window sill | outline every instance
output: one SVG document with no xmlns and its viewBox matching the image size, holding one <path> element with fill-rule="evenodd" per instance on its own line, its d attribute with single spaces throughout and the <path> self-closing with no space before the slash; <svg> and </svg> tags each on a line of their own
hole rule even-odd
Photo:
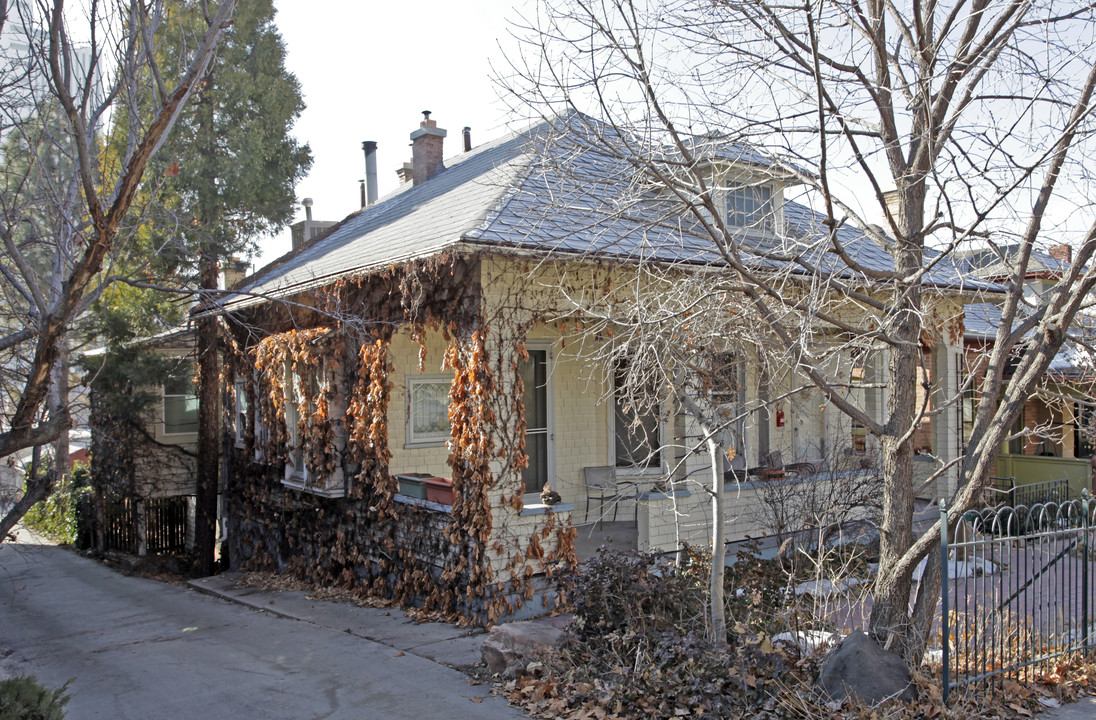
<svg viewBox="0 0 1096 720">
<path fill-rule="evenodd" d="M 551 506 L 541 503 L 525 504 L 519 516 L 530 516 L 568 512 L 573 512 L 574 508 L 573 504 L 561 502 Z"/>
<path fill-rule="evenodd" d="M 448 440 L 448 438 L 441 440 L 424 440 L 405 442 L 403 445 L 403 449 L 417 449 L 439 447 L 446 447 Z"/>
<path fill-rule="evenodd" d="M 419 507 L 447 514 L 452 514 L 452 506 L 417 498 L 411 497 L 397 493 L 392 496 L 394 502 Z"/>
<path fill-rule="evenodd" d="M 666 478 L 667 474 L 664 468 L 660 467 L 647 469 L 643 469 L 631 467 L 618 467 L 615 467 L 615 474 L 618 479 L 626 480 L 632 478 L 650 479 L 653 478 Z"/>
<path fill-rule="evenodd" d="M 301 476 L 284 477 L 281 482 L 286 487 L 295 490 L 326 498 L 343 498 L 347 495 L 345 486 L 340 480 L 333 486 L 324 486 L 313 483 Z"/>
<path fill-rule="evenodd" d="M 684 498 L 691 497 L 693 493 L 686 489 L 678 489 L 670 491 L 651 491 L 641 492 L 637 494 L 636 499 L 640 501 L 655 501 L 668 500 L 672 498 Z"/>
</svg>

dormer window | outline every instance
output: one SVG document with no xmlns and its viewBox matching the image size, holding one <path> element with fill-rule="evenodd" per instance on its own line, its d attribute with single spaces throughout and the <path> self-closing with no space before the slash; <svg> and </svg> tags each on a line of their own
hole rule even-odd
<svg viewBox="0 0 1096 720">
<path fill-rule="evenodd" d="M 730 184 L 726 190 L 727 223 L 731 227 L 772 233 L 775 229 L 772 187 L 768 184 L 748 185 Z"/>
</svg>

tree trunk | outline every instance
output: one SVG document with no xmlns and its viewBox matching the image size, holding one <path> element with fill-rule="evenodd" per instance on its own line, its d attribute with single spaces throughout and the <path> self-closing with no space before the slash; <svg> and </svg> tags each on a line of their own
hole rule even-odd
<svg viewBox="0 0 1096 720">
<path fill-rule="evenodd" d="M 199 396 L 198 450 L 196 490 L 195 553 L 195 575 L 200 576 L 212 575 L 214 571 L 219 473 L 220 423 L 220 366 L 218 350 L 219 325 L 216 317 L 210 315 L 197 320 L 197 337 Z M 216 257 L 207 252 L 201 259 L 201 288 L 209 290 L 217 290 L 218 268 Z"/>
<path fill-rule="evenodd" d="M 710 577 L 710 607 L 712 626 L 712 640 L 718 645 L 727 645 L 727 631 L 724 596 L 725 556 L 724 528 L 725 524 L 724 509 L 724 481 L 722 457 L 722 450 L 714 439 L 709 437 L 707 443 L 712 466 L 713 496 L 712 504 L 713 514 L 712 561 Z"/>
<path fill-rule="evenodd" d="M 50 417 L 62 417 L 68 414 L 69 392 L 69 365 L 68 340 L 63 335 L 58 342 L 58 358 L 54 370 L 54 376 L 51 388 Z M 55 477 L 62 482 L 71 471 L 69 428 L 66 424 L 59 434 L 54 445 L 54 467 Z"/>
<path fill-rule="evenodd" d="M 913 570 L 898 563 L 913 544 L 914 487 L 913 482 L 913 425 L 917 416 L 917 385 L 915 379 L 921 362 L 922 296 L 918 287 L 907 289 L 905 295 L 886 317 L 886 334 L 892 341 L 888 366 L 888 385 L 891 389 L 885 433 L 880 439 L 884 488 L 883 514 L 880 525 L 880 553 L 878 574 L 872 595 L 873 605 L 869 620 L 869 632 L 880 645 L 900 655 L 912 666 L 920 663 L 921 655 L 914 637 L 920 634 L 911 622 L 909 608 Z M 896 240 L 895 268 L 901 276 L 910 276 L 923 265 L 923 182 L 898 182 L 902 197 L 897 220 L 899 236 Z"/>
</svg>

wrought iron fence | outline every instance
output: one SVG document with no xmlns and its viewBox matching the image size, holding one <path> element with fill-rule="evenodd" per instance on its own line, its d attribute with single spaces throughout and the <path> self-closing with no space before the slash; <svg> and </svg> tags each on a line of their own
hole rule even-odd
<svg viewBox="0 0 1096 720">
<path fill-rule="evenodd" d="M 1093 544 L 1096 527 L 1092 513 L 1096 508 L 1086 492 L 1081 500 L 1007 506 L 967 512 L 955 523 L 951 539 L 947 530 L 950 520 L 946 507 L 941 508 L 942 523 L 941 546 L 942 585 L 941 640 L 945 703 L 954 687 L 975 682 L 997 685 L 1005 678 L 1031 679 L 1051 671 L 1058 660 L 1069 654 L 1091 651 L 1096 645 L 1092 600 L 1096 597 Z"/>
</svg>

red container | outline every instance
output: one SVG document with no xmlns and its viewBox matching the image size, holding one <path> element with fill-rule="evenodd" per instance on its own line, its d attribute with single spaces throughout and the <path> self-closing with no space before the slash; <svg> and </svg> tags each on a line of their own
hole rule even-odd
<svg viewBox="0 0 1096 720">
<path fill-rule="evenodd" d="M 452 483 L 451 479 L 436 477 L 420 479 L 426 488 L 426 499 L 429 501 L 452 506 L 454 497 Z"/>
</svg>

